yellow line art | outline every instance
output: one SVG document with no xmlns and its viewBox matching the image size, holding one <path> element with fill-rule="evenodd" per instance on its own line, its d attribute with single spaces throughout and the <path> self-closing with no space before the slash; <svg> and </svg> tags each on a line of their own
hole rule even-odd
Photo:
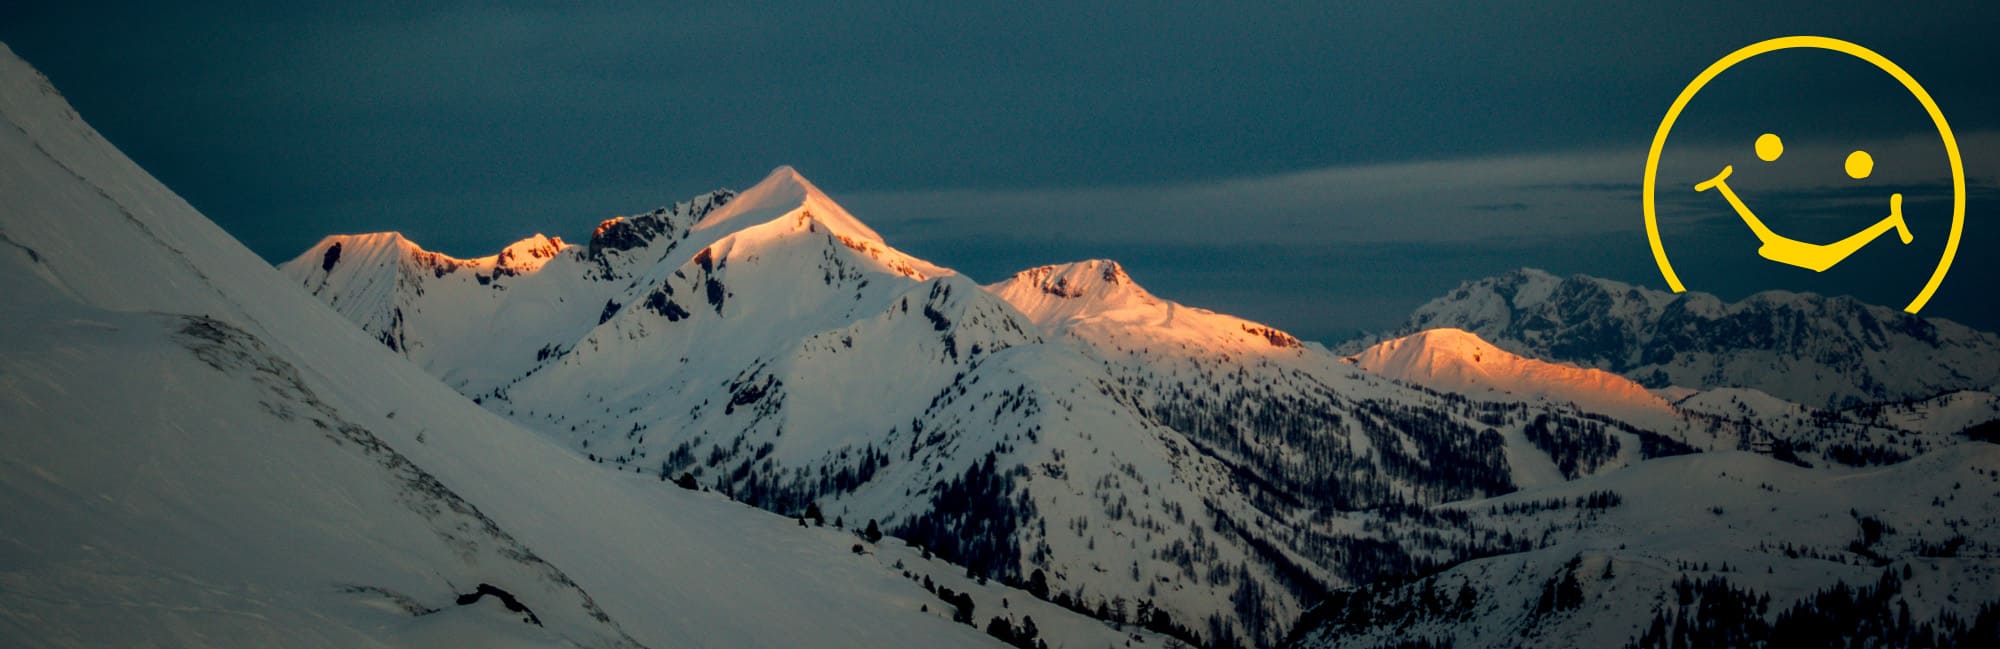
<svg viewBox="0 0 2000 649">
<path fill-rule="evenodd" d="M 1903 195 L 1895 192 L 1890 199 L 1890 215 L 1862 231 L 1831 244 L 1812 244 L 1779 235 L 1764 224 L 1744 203 L 1729 186 L 1726 181 L 1734 166 L 1725 166 L 1721 172 L 1709 180 L 1694 186 L 1695 191 L 1700 192 L 1717 189 L 1763 244 L 1758 251 L 1761 256 L 1772 261 L 1820 272 L 1831 268 L 1892 229 L 1897 231 L 1902 242 L 1907 245 L 1913 241 L 1913 236 L 1905 224 L 1901 208 Z"/>
<path fill-rule="evenodd" d="M 1942 255 L 1926 284 L 1903 310 L 1915 314 L 1929 301 L 1943 281 L 1955 257 L 1962 233 L 1967 195 L 1962 159 L 1957 142 L 1936 101 L 1902 68 L 1876 52 L 1848 41 L 1818 36 L 1787 36 L 1754 43 L 1724 56 L 1697 75 L 1675 99 L 1657 129 L 1649 150 L 1642 189 L 1642 204 L 1649 243 L 1656 262 L 1670 289 L 1677 293 L 1687 290 L 1674 270 L 1659 236 L 1656 202 L 1659 161 L 1672 127 L 1686 106 L 1712 79 L 1739 63 L 1765 53 L 1791 49 L 1819 49 L 1843 53 L 1869 63 L 1897 80 L 1925 109 L 1944 144 L 1953 183 L 1953 218 Z M 1893 227 L 1907 244 L 1912 238 L 1902 219 L 1900 194 L 1891 197 L 1891 216 L 1858 234 L 1822 248 L 1780 237 L 1763 226 L 1721 181 L 1727 176 L 1727 171 L 1712 180 L 1766 245 L 1758 251 L 1766 258 L 1790 264 L 1796 261 L 1832 261 L 1824 266 L 1829 267 L 1847 256 L 1839 251 L 1850 245 L 1857 249 Z M 1860 169 L 1850 166 L 1850 176 Z"/>
</svg>

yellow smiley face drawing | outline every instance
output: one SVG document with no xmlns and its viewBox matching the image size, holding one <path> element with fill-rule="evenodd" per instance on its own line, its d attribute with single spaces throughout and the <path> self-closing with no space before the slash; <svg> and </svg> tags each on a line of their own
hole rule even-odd
<svg viewBox="0 0 2000 649">
<path fill-rule="evenodd" d="M 1655 260 L 1670 288 L 1677 293 L 1686 291 L 1670 263 L 1660 237 L 1656 208 L 1659 161 L 1669 134 L 1684 108 L 1713 78 L 1742 61 L 1773 51 L 1803 48 L 1821 49 L 1842 53 L 1865 61 L 1896 79 L 1926 109 L 1946 150 L 1953 187 L 1953 219 L 1941 257 L 1925 286 L 1903 310 L 1916 314 L 1936 291 L 1950 267 L 1960 239 L 1966 202 L 1966 186 L 1959 148 L 1947 122 L 1931 97 L 1907 72 L 1881 55 L 1850 42 L 1817 36 L 1791 36 L 1759 42 L 1726 55 L 1697 76 L 1677 97 L 1656 132 L 1647 160 L 1642 197 L 1648 236 Z M 1886 196 L 1887 216 L 1842 240 L 1821 244 L 1788 238 L 1770 229 L 1727 183 L 1735 165 L 1724 165 L 1714 176 L 1691 187 L 1694 192 L 1715 192 L 1727 203 L 1761 243 L 1757 253 L 1768 260 L 1815 271 L 1826 271 L 1894 229 L 1903 245 L 1916 239 L 1904 219 L 1900 192 Z M 1784 153 L 1783 139 L 1775 133 L 1765 133 L 1754 142 L 1755 155 L 1765 163 L 1776 162 Z M 1874 159 L 1864 150 L 1854 150 L 1845 159 L 1844 168 L 1850 179 L 1865 179 L 1873 173 Z"/>
<path fill-rule="evenodd" d="M 1764 224 L 1726 183 L 1733 170 L 1733 166 L 1725 166 L 1713 178 L 1693 186 L 1698 193 L 1716 189 L 1763 244 L 1757 251 L 1766 259 L 1819 272 L 1827 270 L 1893 228 L 1905 245 L 1914 241 L 1902 214 L 1902 194 L 1896 193 L 1889 196 L 1889 215 L 1868 228 L 1831 244 L 1812 244 L 1779 235 Z M 1849 155 L 1844 166 L 1852 179 L 1864 179 L 1872 173 L 1873 159 L 1866 151 L 1856 150 Z M 1767 132 L 1756 141 L 1757 156 L 1766 162 L 1774 162 L 1783 154 L 1782 138 Z"/>
</svg>

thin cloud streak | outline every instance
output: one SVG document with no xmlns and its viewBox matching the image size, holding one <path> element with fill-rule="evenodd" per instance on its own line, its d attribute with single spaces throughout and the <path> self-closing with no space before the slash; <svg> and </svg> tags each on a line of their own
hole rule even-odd
<svg viewBox="0 0 2000 649">
<path fill-rule="evenodd" d="M 914 239 L 1038 235 L 1085 242 L 1191 244 L 1220 241 L 1288 246 L 1396 242 L 1450 244 L 1536 240 L 1555 234 L 1569 238 L 1643 229 L 1638 196 L 1646 152 L 1632 149 L 1337 167 L 1271 176 L 1152 186 L 1139 185 L 1072 189 L 974 190 L 862 193 L 836 196 L 882 230 Z M 1829 178 L 1801 165 L 1757 180 L 1761 190 L 1779 192 L 1788 201 L 1820 196 L 1861 200 L 1866 190 L 1837 186 L 1846 177 Z M 1746 157 L 1741 149 L 1708 146 L 1676 148 L 1663 163 L 1661 179 L 1703 178 L 1716 173 L 1712 161 Z M 1870 180 L 1932 189 L 1946 187 L 1944 180 L 1923 170 L 1905 172 L 1884 166 Z M 1924 143 L 1914 136 L 1883 141 L 1878 158 L 1897 159 L 1919 155 Z M 1992 166 L 1968 163 L 1968 184 L 1975 196 L 1987 193 L 2000 182 Z M 1961 136 L 1961 148 L 1969 152 L 2000 150 L 2000 133 L 1982 132 Z M 1836 147 L 1800 142 L 1791 155 L 1824 157 Z M 1662 196 L 1676 207 L 1698 205 L 1706 196 Z M 1702 211 L 1662 208 L 1666 218 Z"/>
</svg>

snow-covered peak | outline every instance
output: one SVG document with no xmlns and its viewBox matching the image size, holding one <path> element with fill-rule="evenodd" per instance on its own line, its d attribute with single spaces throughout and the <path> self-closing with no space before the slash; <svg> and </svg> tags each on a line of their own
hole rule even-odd
<svg viewBox="0 0 2000 649">
<path fill-rule="evenodd" d="M 735 231 L 772 221 L 796 212 L 807 214 L 843 236 L 882 242 L 881 236 L 853 216 L 790 166 L 780 166 L 755 185 L 739 194 L 726 205 L 709 213 L 692 228 L 696 231 Z"/>
<path fill-rule="evenodd" d="M 330 273 L 339 266 L 366 268 L 395 268 L 396 263 L 409 262 L 444 272 L 461 268 L 471 268 L 511 275 L 529 274 L 537 271 L 569 245 L 557 237 L 549 237 L 539 233 L 508 245 L 496 254 L 470 259 L 463 259 L 425 249 L 399 232 L 371 233 L 327 236 L 299 256 L 280 266 L 289 269 L 316 266 L 324 273 Z"/>
<path fill-rule="evenodd" d="M 390 264 L 402 259 L 427 253 L 419 245 L 403 236 L 400 232 L 391 231 L 359 234 L 342 234 L 323 237 L 321 241 L 282 266 L 319 266 L 325 273 L 344 263 L 368 267 Z"/>
<path fill-rule="evenodd" d="M 1200 308 L 1190 307 L 1154 296 L 1130 277 L 1117 261 L 1098 259 L 1037 267 L 1023 271 L 985 288 L 1013 305 L 1041 329 L 1052 334 L 1066 333 L 1101 340 L 1139 336 L 1154 342 L 1178 341 L 1223 349 L 1298 349 L 1302 344 L 1291 335 L 1268 326 Z"/>
<path fill-rule="evenodd" d="M 1089 298 L 1094 299 L 1105 299 L 1121 293 L 1133 292 L 1144 293 L 1144 289 L 1135 284 L 1117 261 L 1094 259 L 1084 261 L 1038 267 L 1017 273 L 1009 282 L 1022 282 L 1052 296 L 1065 299 Z"/>
<path fill-rule="evenodd" d="M 1118 262 L 1098 259 L 1043 266 L 1022 271 L 1007 280 L 989 286 L 988 290 L 1014 305 L 1038 325 L 1046 329 L 1059 329 L 1071 321 L 1101 318 L 1135 321 L 1157 319 L 1168 304 L 1155 297 L 1131 279 Z"/>
<path fill-rule="evenodd" d="M 531 273 L 538 270 L 568 245 L 558 237 L 549 237 L 538 233 L 530 237 L 511 244 L 502 250 L 496 257 L 496 267 L 517 274 Z"/>
<path fill-rule="evenodd" d="M 1427 387 L 1479 397 L 1508 396 L 1521 399 L 1574 402 L 1584 409 L 1622 413 L 1638 409 L 1662 411 L 1669 407 L 1665 401 L 1634 381 L 1603 370 L 1579 368 L 1516 355 L 1496 347 L 1471 332 L 1454 328 L 1437 328 L 1376 344 L 1352 359 L 1362 369 L 1379 375 Z"/>
</svg>

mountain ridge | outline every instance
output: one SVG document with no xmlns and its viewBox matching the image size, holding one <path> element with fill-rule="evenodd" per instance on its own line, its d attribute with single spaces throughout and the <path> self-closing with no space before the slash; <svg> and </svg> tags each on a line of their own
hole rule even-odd
<svg viewBox="0 0 2000 649">
<path fill-rule="evenodd" d="M 1364 370 L 1428 387 L 1473 396 L 1485 394 L 1576 402 L 1593 411 L 1668 411 L 1669 403 L 1635 382 L 1604 370 L 1541 361 L 1507 352 L 1462 329 L 1437 328 L 1376 344 L 1349 359 Z"/>
<path fill-rule="evenodd" d="M 1350 355 L 1377 341 L 1439 327 L 1461 328 L 1516 354 L 1614 371 L 1655 389 L 1674 384 L 1693 388 L 1750 387 L 1793 401 L 1835 408 L 1924 397 L 1959 389 L 1985 389 L 2000 382 L 2000 337 L 1944 319 L 1915 316 L 1887 307 L 1867 305 L 1850 298 L 1770 290 L 1730 304 L 1700 292 L 1672 294 L 1581 274 L 1562 278 L 1536 269 L 1523 269 L 1468 282 L 1415 310 L 1404 326 L 1385 335 L 1365 337 L 1337 347 Z"/>
<path fill-rule="evenodd" d="M 413 274 L 398 302 L 417 351 L 469 337 L 452 329 L 495 322 L 439 295 L 464 290 L 502 309 L 548 312 L 571 328 L 513 337 L 479 336 L 481 353 L 432 360 L 427 367 L 494 412 L 528 425 L 615 471 L 693 480 L 773 511 L 794 514 L 809 507 L 881 526 L 977 572 L 1015 585 L 1040 570 L 1051 592 L 1079 607 L 1142 602 L 1181 636 L 1274 643 L 1315 592 L 1375 574 L 1380 565 L 1313 561 L 1381 543 L 1367 532 L 1318 530 L 1299 521 L 1325 495 L 1342 508 L 1491 495 L 1516 488 L 1501 432 L 1487 432 L 1444 398 L 1371 377 L 1273 327 L 1153 297 L 1116 262 L 1095 260 L 1031 269 L 988 287 L 882 243 L 793 171 L 781 169 L 684 230 L 667 227 L 618 253 L 635 261 L 606 275 L 574 246 L 533 274 L 478 282 Z M 1467 539 L 1425 549 L 1372 550 L 1415 564 L 1494 543 Z M 310 290 L 324 270 L 307 254 L 284 269 Z M 1155 538 L 1162 548 L 1113 546 L 1108 539 Z M 319 296 L 338 305 L 355 300 L 334 289 Z M 1203 575 L 1197 556 L 1230 571 Z M 534 284 L 585 291 L 536 293 Z M 1413 423 L 1436 420 L 1437 433 Z"/>
</svg>

